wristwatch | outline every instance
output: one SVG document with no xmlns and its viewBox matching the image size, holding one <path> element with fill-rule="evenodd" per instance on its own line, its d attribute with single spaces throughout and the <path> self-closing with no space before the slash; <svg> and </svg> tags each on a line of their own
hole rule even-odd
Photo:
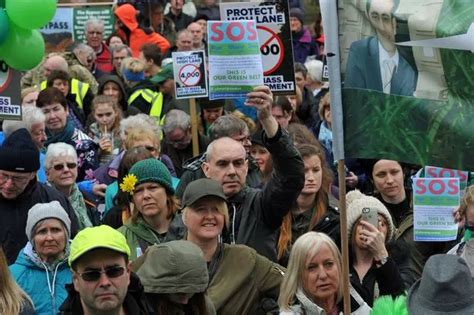
<svg viewBox="0 0 474 315">
<path fill-rule="evenodd" d="M 387 261 L 388 260 L 388 256 L 384 257 L 383 256 L 380 260 L 374 259 L 375 264 L 379 267 L 384 265 Z"/>
</svg>

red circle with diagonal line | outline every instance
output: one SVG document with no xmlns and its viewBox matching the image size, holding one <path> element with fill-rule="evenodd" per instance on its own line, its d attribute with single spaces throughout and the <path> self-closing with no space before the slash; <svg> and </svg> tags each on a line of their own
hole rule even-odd
<svg viewBox="0 0 474 315">
<path fill-rule="evenodd" d="M 179 79 L 180 81 L 183 85 L 188 87 L 195 86 L 200 82 L 201 78 L 201 72 L 199 68 L 199 66 L 192 64 L 187 64 L 180 68 L 179 73 Z"/>
<path fill-rule="evenodd" d="M 1 62 L 3 62 L 3 64 L 1 64 L 0 75 L 0 93 L 6 90 L 7 87 L 9 86 L 13 76 L 13 72 L 11 68 L 7 66 L 5 62 L 4 61 L 0 61 Z M 6 72 L 2 70 L 6 67 Z"/>
<path fill-rule="evenodd" d="M 284 49 L 283 44 L 278 34 L 269 28 L 261 25 L 257 25 L 257 29 L 259 38 L 260 46 L 260 51 L 262 55 L 262 60 L 264 75 L 269 75 L 276 71 L 280 66 L 283 61 L 284 57 Z"/>
</svg>

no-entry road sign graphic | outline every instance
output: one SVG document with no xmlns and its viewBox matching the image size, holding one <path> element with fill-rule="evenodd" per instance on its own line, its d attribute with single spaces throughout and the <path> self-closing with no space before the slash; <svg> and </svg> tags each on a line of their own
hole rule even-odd
<svg viewBox="0 0 474 315">
<path fill-rule="evenodd" d="M 176 96 L 177 99 L 195 98 L 202 97 L 206 97 L 208 94 L 206 74 L 206 70 L 205 55 L 204 51 L 189 51 L 185 52 L 172 52 L 174 76 Z"/>
</svg>

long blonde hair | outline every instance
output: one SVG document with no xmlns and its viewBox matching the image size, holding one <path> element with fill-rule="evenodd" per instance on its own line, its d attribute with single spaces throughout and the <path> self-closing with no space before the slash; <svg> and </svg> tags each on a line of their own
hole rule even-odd
<svg viewBox="0 0 474 315">
<path fill-rule="evenodd" d="M 281 310 L 286 311 L 290 311 L 290 307 L 295 301 L 296 292 L 299 290 L 303 291 L 303 277 L 307 262 L 313 259 L 319 252 L 322 245 L 325 244 L 328 246 L 334 257 L 339 274 L 339 281 L 336 300 L 336 304 L 341 301 L 343 292 L 342 291 L 343 282 L 342 271 L 342 259 L 339 250 L 334 242 L 330 237 L 323 233 L 317 232 L 307 232 L 297 239 L 293 246 L 290 256 L 287 271 L 284 276 L 280 288 L 280 294 L 278 300 L 278 304 Z"/>
<path fill-rule="evenodd" d="M 0 246 L 0 314 L 5 315 L 16 315 L 20 313 L 26 305 L 30 304 L 32 307 L 33 303 L 27 294 L 20 288 L 11 276 L 8 267 L 7 261 L 2 248 Z"/>
</svg>

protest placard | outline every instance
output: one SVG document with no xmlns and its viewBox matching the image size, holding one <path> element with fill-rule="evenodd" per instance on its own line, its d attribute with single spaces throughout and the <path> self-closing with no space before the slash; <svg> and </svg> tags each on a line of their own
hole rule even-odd
<svg viewBox="0 0 474 315">
<path fill-rule="evenodd" d="M 258 39 L 255 21 L 208 21 L 209 80 L 209 98 L 212 100 L 217 99 L 236 98 L 243 97 L 255 87 L 263 84 L 263 72 Z"/>
<path fill-rule="evenodd" d="M 458 227 L 454 220 L 452 213 L 455 208 L 459 206 L 460 199 L 459 178 L 415 178 L 413 182 L 414 232 L 414 241 L 444 241 L 455 240 L 457 235 Z"/>
<path fill-rule="evenodd" d="M 17 71 L 11 68 L 2 60 L 0 60 L 0 119 L 19 120 L 21 119 L 21 111 L 20 80 L 20 72 Z"/>
<path fill-rule="evenodd" d="M 172 52 L 174 80 L 175 82 L 176 99 L 180 99 L 204 97 L 208 96 L 207 83 L 207 76 L 205 58 L 205 51 L 199 51 Z"/>
<path fill-rule="evenodd" d="M 278 2 L 267 1 L 261 2 L 255 2 L 220 3 L 220 7 L 221 19 L 229 21 L 248 20 L 255 20 L 257 24 L 260 51 L 262 56 L 264 79 L 264 84 L 270 88 L 274 94 L 293 94 L 295 91 L 295 84 L 293 54 L 289 21 L 288 1 Z"/>
<path fill-rule="evenodd" d="M 469 176 L 469 172 L 465 171 L 449 169 L 445 168 L 430 166 L 425 166 L 425 171 L 424 173 L 426 178 L 459 178 L 460 182 L 460 186 L 461 198 L 467 185 Z"/>
</svg>

